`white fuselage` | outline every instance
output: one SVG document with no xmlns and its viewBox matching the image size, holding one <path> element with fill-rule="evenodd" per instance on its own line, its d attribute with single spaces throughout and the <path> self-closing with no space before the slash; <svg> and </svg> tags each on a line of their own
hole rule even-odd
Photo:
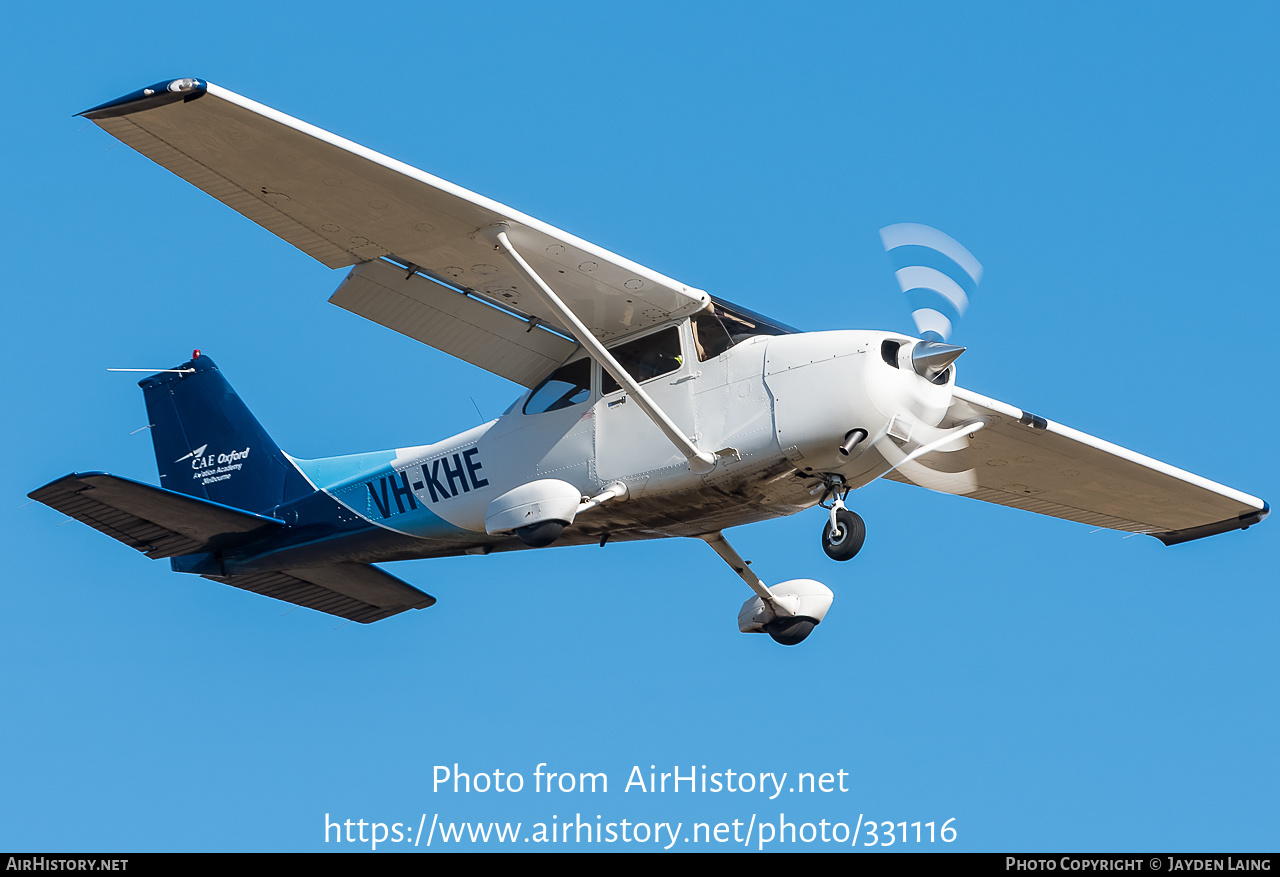
<svg viewBox="0 0 1280 877">
<path fill-rule="evenodd" d="M 689 320 L 678 325 L 683 355 L 671 371 L 642 382 L 643 389 L 700 448 L 718 454 L 714 470 L 700 476 L 622 388 L 606 392 L 600 366 L 591 361 L 590 394 L 555 410 L 526 412 L 532 390 L 495 421 L 431 445 L 398 449 L 389 464 L 325 488 L 334 496 L 379 525 L 411 535 L 488 545 L 510 539 L 486 534 L 485 517 L 491 501 L 512 489 L 540 478 L 568 482 L 587 498 L 615 481 L 626 485 L 626 498 L 586 511 L 564 535 L 563 543 L 699 534 L 804 510 L 820 501 L 821 476 L 837 475 L 854 488 L 882 474 L 891 465 L 873 447 L 902 411 L 931 427 L 945 413 L 953 378 L 938 387 L 886 359 L 882 344 L 900 344 L 904 358 L 915 340 L 889 333 L 851 330 L 751 337 L 706 360 L 700 358 Z M 839 453 L 840 442 L 853 429 L 865 429 L 870 438 L 847 457 Z"/>
</svg>

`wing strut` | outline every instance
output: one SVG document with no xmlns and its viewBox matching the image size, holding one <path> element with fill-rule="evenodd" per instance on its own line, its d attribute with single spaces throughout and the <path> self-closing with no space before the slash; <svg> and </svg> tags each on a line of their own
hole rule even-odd
<svg viewBox="0 0 1280 877">
<path fill-rule="evenodd" d="M 738 615 L 739 630 L 744 633 L 767 633 L 776 641 L 785 645 L 794 645 L 804 640 L 824 618 L 832 603 L 834 595 L 829 588 L 817 581 L 804 579 L 787 581 L 767 588 L 724 537 L 721 531 L 699 535 L 757 594 L 742 605 Z"/>
<path fill-rule="evenodd" d="M 645 413 L 688 461 L 690 469 L 696 474 L 710 473 L 716 465 L 716 454 L 698 449 L 694 444 L 618 362 L 516 250 L 508 239 L 506 223 L 499 223 L 476 233 L 494 240 L 496 250 L 505 251 L 519 271 L 532 283 L 543 303 L 570 328 L 576 338 L 596 361 L 627 391 Z"/>
<path fill-rule="evenodd" d="M 742 558 L 725 539 L 721 531 L 699 536 L 711 547 L 767 605 L 777 608 L 777 604 L 775 596 Z"/>
</svg>

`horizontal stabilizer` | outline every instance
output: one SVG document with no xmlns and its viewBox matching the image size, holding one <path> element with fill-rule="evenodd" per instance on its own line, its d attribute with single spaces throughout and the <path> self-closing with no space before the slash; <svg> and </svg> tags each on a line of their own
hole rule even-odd
<svg viewBox="0 0 1280 877">
<path fill-rule="evenodd" d="M 210 501 L 104 473 L 77 473 L 62 477 L 30 493 L 29 497 L 90 526 L 154 558 L 164 558 L 214 551 L 252 541 L 283 525 L 278 519 L 241 510 Z"/>
<path fill-rule="evenodd" d="M 374 622 L 411 609 L 430 607 L 436 599 L 371 564 L 351 563 L 338 563 L 307 569 L 265 572 L 228 577 L 204 576 L 211 580 L 361 623 Z"/>
</svg>

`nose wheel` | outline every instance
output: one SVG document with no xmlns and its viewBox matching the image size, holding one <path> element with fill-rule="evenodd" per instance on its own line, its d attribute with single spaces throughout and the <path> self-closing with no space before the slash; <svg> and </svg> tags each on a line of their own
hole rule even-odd
<svg viewBox="0 0 1280 877">
<path fill-rule="evenodd" d="M 863 545 L 866 533 L 864 520 L 854 512 L 843 508 L 833 510 L 832 520 L 827 523 L 822 534 L 822 546 L 825 553 L 831 558 L 838 561 L 847 561 L 857 555 Z"/>
<path fill-rule="evenodd" d="M 844 498 L 848 492 L 841 483 L 832 487 L 830 492 L 831 506 L 825 506 L 830 509 L 830 516 L 822 534 L 822 546 L 825 553 L 831 558 L 838 561 L 847 561 L 856 556 L 862 547 L 866 536 L 865 523 L 860 516 L 845 507 Z"/>
</svg>

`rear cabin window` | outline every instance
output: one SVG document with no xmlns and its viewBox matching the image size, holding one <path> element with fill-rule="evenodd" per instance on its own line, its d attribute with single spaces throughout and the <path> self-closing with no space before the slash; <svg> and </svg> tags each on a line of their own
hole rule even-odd
<svg viewBox="0 0 1280 877">
<path fill-rule="evenodd" d="M 530 395 L 523 408 L 525 414 L 538 414 L 563 409 L 588 400 L 590 393 L 591 359 L 583 358 L 562 366 L 541 382 Z"/>
</svg>

